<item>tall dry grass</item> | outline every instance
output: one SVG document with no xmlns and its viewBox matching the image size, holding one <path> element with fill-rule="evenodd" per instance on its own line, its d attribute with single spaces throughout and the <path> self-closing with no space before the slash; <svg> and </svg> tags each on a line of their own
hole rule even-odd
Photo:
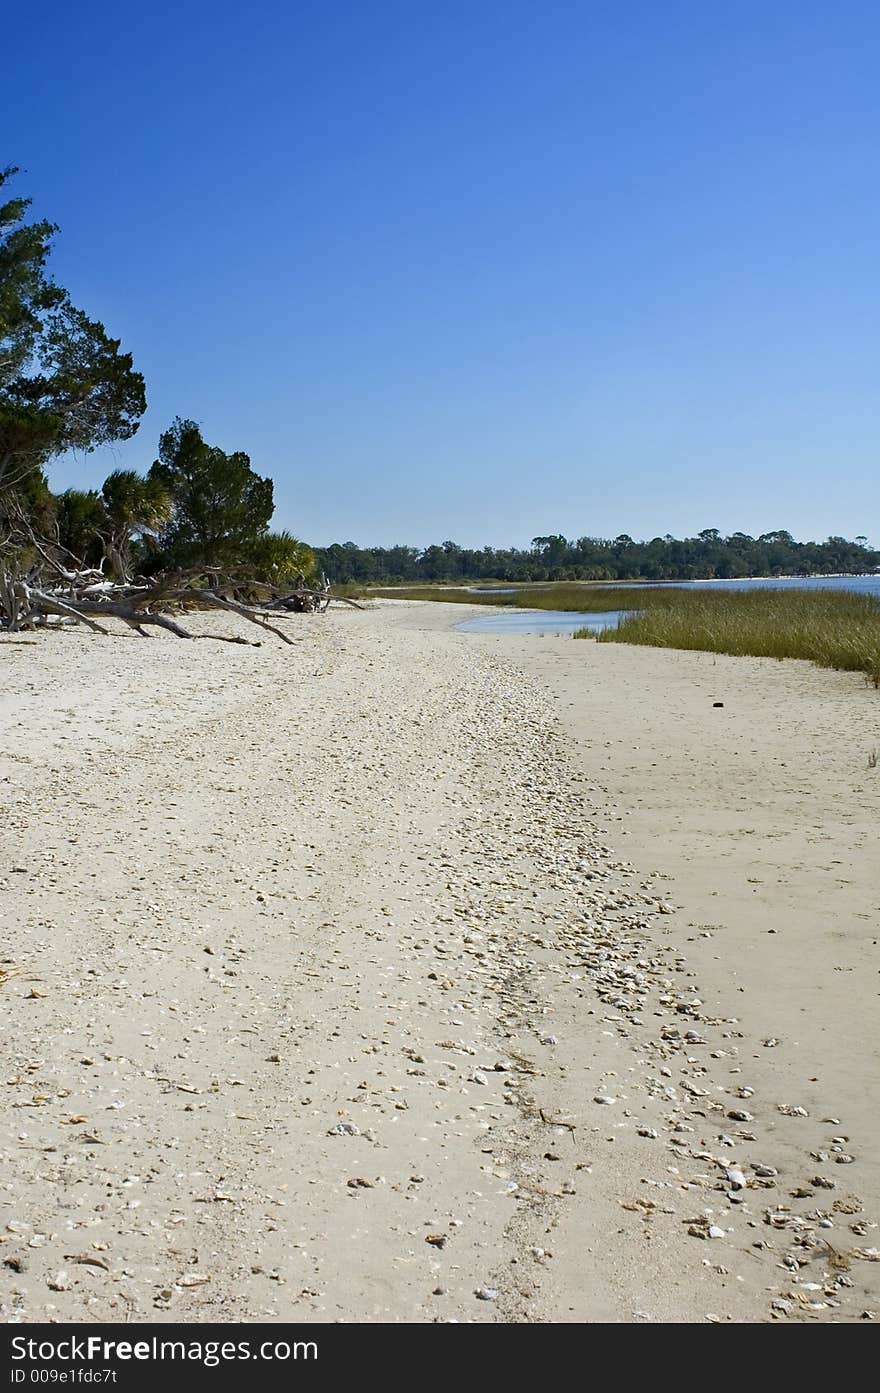
<svg viewBox="0 0 880 1393">
<path fill-rule="evenodd" d="M 620 642 L 739 655 L 803 659 L 831 669 L 863 672 L 880 688 L 880 598 L 843 591 L 756 589 L 742 592 L 673 590 L 628 592 L 629 615 L 597 637 L 604 642 Z M 588 636 L 587 631 L 579 631 L 578 636 Z"/>
<path fill-rule="evenodd" d="M 641 587 L 623 588 L 600 584 L 547 583 L 538 588 L 526 585 L 519 586 L 506 593 L 506 587 L 481 593 L 471 593 L 462 586 L 437 586 L 370 588 L 368 595 L 387 598 L 481 605 L 504 606 L 553 611 L 580 612 L 602 612 L 631 607 L 636 603 L 648 606 L 659 602 L 659 597 L 668 592 Z"/>
</svg>

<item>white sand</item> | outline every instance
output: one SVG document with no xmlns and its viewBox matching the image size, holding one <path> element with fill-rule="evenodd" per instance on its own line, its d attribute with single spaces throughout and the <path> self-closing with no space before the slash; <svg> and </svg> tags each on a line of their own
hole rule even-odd
<svg viewBox="0 0 880 1393">
<path fill-rule="evenodd" d="M 294 649 L 270 640 L 260 649 L 73 633 L 0 644 L 1 968 L 18 971 L 1 988 L 5 1106 L 0 1152 L 0 1312 L 6 1320 L 752 1320 L 780 1319 L 851 1320 L 879 1307 L 877 1247 L 876 860 L 879 770 L 868 770 L 880 703 L 857 679 L 786 665 L 547 639 L 473 637 L 449 629 L 467 610 L 400 603 L 289 620 Z M 735 1165 L 750 1182 L 737 1193 L 724 1176 Z M 199 626 L 254 632 L 211 616 Z"/>
</svg>

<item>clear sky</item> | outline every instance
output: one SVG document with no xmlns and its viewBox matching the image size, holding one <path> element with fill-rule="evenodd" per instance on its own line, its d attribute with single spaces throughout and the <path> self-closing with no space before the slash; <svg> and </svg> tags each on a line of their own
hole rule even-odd
<svg viewBox="0 0 880 1393">
<path fill-rule="evenodd" d="M 55 466 L 53 486 L 96 486 L 114 466 L 148 468 L 162 431 L 176 414 L 197 419 L 210 443 L 241 450 L 276 481 L 276 522 L 312 542 L 526 544 L 533 535 L 636 535 L 787 528 L 800 538 L 864 534 L 880 542 L 880 8 L 875 0 L 318 0 L 305 3 L 45 1 L 4 14 L 3 162 L 22 165 L 36 212 L 61 224 L 52 269 L 80 305 L 123 339 L 147 379 L 149 411 L 131 443 Z"/>
</svg>

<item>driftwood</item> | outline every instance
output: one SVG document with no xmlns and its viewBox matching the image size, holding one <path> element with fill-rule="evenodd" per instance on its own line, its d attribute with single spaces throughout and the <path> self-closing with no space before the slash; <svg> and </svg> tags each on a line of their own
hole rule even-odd
<svg viewBox="0 0 880 1393">
<path fill-rule="evenodd" d="M 301 575 L 287 588 L 254 579 L 246 574 L 225 573 L 213 568 L 163 574 L 122 583 L 108 580 L 101 570 L 76 566 L 74 557 L 67 556 L 68 565 L 31 534 L 27 539 L 28 547 L 36 550 L 39 560 L 24 574 L 0 560 L 0 629 L 9 632 L 45 625 L 51 617 L 64 622 L 78 622 L 103 635 L 111 632 L 99 622 L 107 618 L 120 619 L 145 638 L 149 627 L 160 628 L 180 638 L 210 638 L 228 642 L 247 643 L 245 639 L 206 634 L 194 634 L 169 615 L 199 610 L 218 610 L 234 613 L 290 645 L 295 641 L 271 620 L 297 612 L 326 610 L 334 599 L 358 608 L 364 608 L 346 597 L 334 597 L 324 577 L 320 587 L 309 586 Z"/>
<path fill-rule="evenodd" d="M 0 540 L 0 629 L 9 632 L 46 625 L 51 617 L 63 623 L 78 622 L 101 634 L 110 633 L 99 621 L 110 618 L 119 619 L 145 638 L 149 627 L 162 629 L 180 638 L 215 638 L 221 641 L 248 643 L 245 639 L 189 632 L 174 616 L 196 610 L 218 610 L 234 613 L 290 645 L 295 641 L 272 621 L 295 612 L 324 612 L 334 600 L 362 609 L 354 600 L 333 596 L 329 582 L 323 575 L 318 585 L 310 584 L 302 573 L 281 585 L 257 579 L 244 570 L 227 572 L 213 567 L 159 574 L 151 577 L 130 577 L 121 564 L 113 563 L 114 579 L 103 574 L 106 555 L 99 568 L 89 567 L 61 545 L 57 536 L 53 541 L 37 534 L 15 498 L 5 499 L 9 530 Z"/>
</svg>

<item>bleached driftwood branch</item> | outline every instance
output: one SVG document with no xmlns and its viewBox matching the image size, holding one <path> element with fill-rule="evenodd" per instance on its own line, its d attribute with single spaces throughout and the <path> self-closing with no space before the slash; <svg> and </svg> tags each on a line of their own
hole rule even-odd
<svg viewBox="0 0 880 1393">
<path fill-rule="evenodd" d="M 45 623 L 49 616 L 82 623 L 102 635 L 110 632 L 98 622 L 106 617 L 122 620 L 145 638 L 147 626 L 158 627 L 180 638 L 207 638 L 240 643 L 248 640 L 217 635 L 193 634 L 168 614 L 196 610 L 218 610 L 234 613 L 278 637 L 283 642 L 291 645 L 295 641 L 271 620 L 296 611 L 326 609 L 333 598 L 363 609 L 346 597 L 333 597 L 326 583 L 319 589 L 306 585 L 302 576 L 292 589 L 213 569 L 174 573 L 127 583 L 112 582 L 94 568 L 65 566 L 31 535 L 27 544 L 36 547 L 41 563 L 24 575 L 17 575 L 0 561 L 0 629 L 17 630 Z"/>
</svg>

